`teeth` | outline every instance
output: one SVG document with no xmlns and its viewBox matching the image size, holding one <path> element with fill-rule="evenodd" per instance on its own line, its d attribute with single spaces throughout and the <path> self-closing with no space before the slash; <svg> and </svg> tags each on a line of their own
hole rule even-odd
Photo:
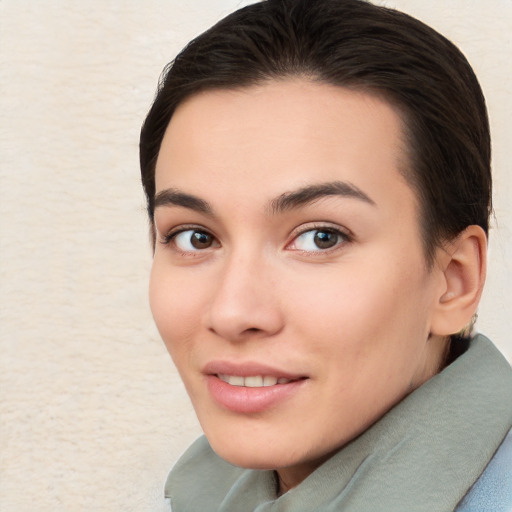
<svg viewBox="0 0 512 512">
<path fill-rule="evenodd" d="M 265 376 L 263 379 L 263 386 L 272 386 L 276 384 L 277 384 L 278 380 L 276 377 L 269 376 Z"/>
<path fill-rule="evenodd" d="M 263 385 L 263 377 L 259 376 L 250 376 L 245 378 L 245 387 L 262 387 Z"/>
<path fill-rule="evenodd" d="M 245 387 L 249 387 L 253 388 L 258 387 L 266 387 L 273 386 L 277 384 L 286 384 L 292 381 L 290 379 L 273 377 L 274 376 L 249 376 L 245 377 L 239 376 L 235 376 L 223 374 L 219 374 L 218 377 L 223 381 L 233 386 Z"/>
<path fill-rule="evenodd" d="M 228 378 L 228 382 L 230 385 L 243 387 L 244 385 L 244 377 L 238 376 L 229 376 Z"/>
</svg>

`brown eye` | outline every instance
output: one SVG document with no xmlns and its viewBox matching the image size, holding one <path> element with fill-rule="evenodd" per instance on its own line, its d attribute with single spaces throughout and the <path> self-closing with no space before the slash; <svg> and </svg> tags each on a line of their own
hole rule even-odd
<svg viewBox="0 0 512 512">
<path fill-rule="evenodd" d="M 309 229 L 298 236 L 297 236 L 292 245 L 291 249 L 307 252 L 319 252 L 323 250 L 327 250 L 349 241 L 349 238 L 341 232 L 335 229 L 325 228 Z"/>
<path fill-rule="evenodd" d="M 203 249 L 207 248 L 211 246 L 213 241 L 213 237 L 207 233 L 203 232 L 195 231 L 192 234 L 190 241 L 191 245 L 197 249 Z"/>
<path fill-rule="evenodd" d="M 208 249 L 214 244 L 215 238 L 209 233 L 195 229 L 189 229 L 178 233 L 171 238 L 176 247 L 182 251 L 187 252 Z"/>
<path fill-rule="evenodd" d="M 338 243 L 339 237 L 338 233 L 331 231 L 323 230 L 325 231 L 317 230 L 314 236 L 314 244 L 320 249 L 327 249 L 333 247 Z"/>
</svg>

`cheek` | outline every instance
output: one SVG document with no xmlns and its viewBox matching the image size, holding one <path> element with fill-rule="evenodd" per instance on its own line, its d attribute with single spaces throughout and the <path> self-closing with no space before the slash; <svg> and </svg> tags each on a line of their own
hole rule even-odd
<svg viewBox="0 0 512 512">
<path fill-rule="evenodd" d="M 181 352 L 186 353 L 195 333 L 199 327 L 199 314 L 202 297 L 198 292 L 200 288 L 193 286 L 193 279 L 185 273 L 172 271 L 164 266 L 155 258 L 150 276 L 149 297 L 151 310 L 158 330 L 168 350 L 178 367 L 180 363 L 178 358 Z"/>
<path fill-rule="evenodd" d="M 315 380 L 322 391 L 315 396 L 315 407 L 326 414 L 324 421 L 333 438 L 344 436 L 349 439 L 373 422 L 408 392 L 418 364 L 421 360 L 427 322 L 425 294 L 419 290 L 424 290 L 425 280 L 421 272 L 407 273 L 386 264 L 387 272 L 376 265 L 371 272 L 353 265 L 350 272 L 345 270 L 333 271 L 330 278 L 316 276 L 312 284 L 302 277 L 300 288 L 315 291 L 302 295 L 296 287 L 290 290 L 290 297 L 296 297 L 293 315 L 295 320 L 293 338 L 300 341 L 303 352 L 309 354 Z"/>
<path fill-rule="evenodd" d="M 297 332 L 306 333 L 314 350 L 334 354 L 331 364 L 337 364 L 349 370 L 357 361 L 363 361 L 366 367 L 371 360 L 384 364 L 394 359 L 408 350 L 414 338 L 423 340 L 428 309 L 428 297 L 427 282 L 422 263 L 405 268 L 398 262 L 382 258 L 370 264 L 362 260 L 349 262 L 338 268 L 332 267 L 329 272 L 317 273 L 311 279 L 304 275 L 299 280 L 295 279 L 288 296 L 296 298 L 292 312 L 297 324 Z M 301 288 L 309 293 L 300 293 Z"/>
</svg>

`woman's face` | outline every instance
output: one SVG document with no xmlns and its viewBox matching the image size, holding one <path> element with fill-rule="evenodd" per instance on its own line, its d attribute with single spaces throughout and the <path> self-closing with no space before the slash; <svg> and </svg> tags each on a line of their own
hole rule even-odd
<svg viewBox="0 0 512 512">
<path fill-rule="evenodd" d="M 151 307 L 158 329 L 182 377 L 203 428 L 214 450 L 233 464 L 253 468 L 274 468 L 290 487 L 304 478 L 334 451 L 366 429 L 384 413 L 438 370 L 445 341 L 429 334 L 435 306 L 446 287 L 441 268 L 427 269 L 420 235 L 417 198 L 399 171 L 406 165 L 400 119 L 391 106 L 374 96 L 303 80 L 287 80 L 231 91 L 211 91 L 196 95 L 177 108 L 165 135 L 156 167 L 155 252 L 150 285 Z"/>
</svg>

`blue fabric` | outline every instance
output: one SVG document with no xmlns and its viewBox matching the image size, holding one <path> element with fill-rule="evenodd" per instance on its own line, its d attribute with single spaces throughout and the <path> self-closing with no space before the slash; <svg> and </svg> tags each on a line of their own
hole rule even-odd
<svg viewBox="0 0 512 512">
<path fill-rule="evenodd" d="M 512 430 L 511 430 L 488 465 L 485 470 L 456 509 L 455 512 L 512 512 Z"/>
</svg>

